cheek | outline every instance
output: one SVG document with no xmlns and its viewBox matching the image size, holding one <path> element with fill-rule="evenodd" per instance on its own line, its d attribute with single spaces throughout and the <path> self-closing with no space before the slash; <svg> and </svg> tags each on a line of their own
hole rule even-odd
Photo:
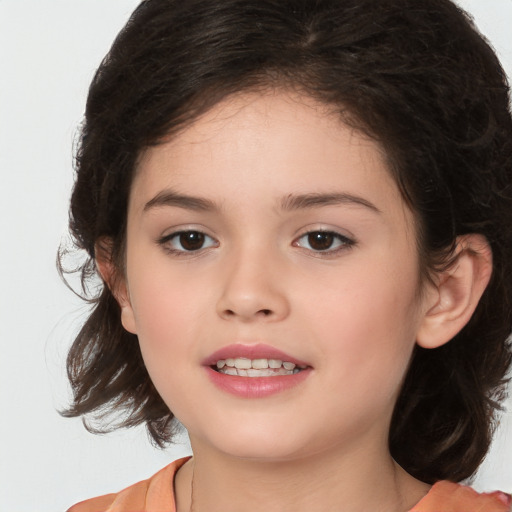
<svg viewBox="0 0 512 512">
<path fill-rule="evenodd" d="M 194 302 L 188 299 L 186 291 L 190 289 L 176 284 L 165 270 L 156 266 L 150 261 L 145 265 L 138 266 L 138 271 L 134 271 L 136 262 L 131 264 L 132 273 L 128 275 L 128 281 L 130 285 L 130 297 L 133 317 L 142 351 L 145 358 L 158 360 L 158 355 L 164 356 L 180 348 L 176 340 L 183 339 L 183 329 L 192 330 L 194 325 L 188 318 L 194 314 Z"/>
<path fill-rule="evenodd" d="M 198 279 L 187 280 L 169 264 L 168 256 L 160 249 L 156 250 L 153 246 L 148 247 L 141 234 L 143 241 L 128 248 L 127 269 L 130 296 L 135 321 L 139 336 L 143 342 L 166 345 L 172 334 L 183 328 L 191 329 L 195 324 L 189 319 L 197 313 L 198 304 L 202 297 Z"/>
<path fill-rule="evenodd" d="M 190 407 L 189 396 L 198 396 L 201 392 L 196 387 L 196 382 L 188 378 L 192 370 L 192 362 L 196 359 L 194 351 L 194 341 L 197 337 L 197 327 L 196 314 L 189 308 L 182 306 L 185 302 L 183 295 L 175 293 L 162 295 L 160 299 L 156 293 L 147 294 L 147 300 L 141 303 L 140 298 L 136 308 L 136 318 L 138 329 L 138 339 L 143 359 L 152 382 L 165 403 L 177 418 L 182 421 Z"/>
<path fill-rule="evenodd" d="M 200 396 L 201 390 L 197 388 L 198 382 L 190 378 L 191 372 L 196 371 L 202 357 L 198 340 L 205 340 L 204 326 L 212 324 L 214 312 L 210 305 L 212 300 L 203 279 L 199 276 L 183 279 L 183 272 L 177 273 L 171 272 L 167 260 L 158 256 L 152 259 L 147 257 L 139 259 L 133 250 L 131 257 L 128 278 L 134 319 L 142 355 L 150 377 L 159 393 L 176 416 L 181 419 L 183 410 L 187 409 L 187 396 Z M 183 390 L 186 382 L 186 394 Z"/>
<path fill-rule="evenodd" d="M 382 393 L 390 397 L 394 397 L 408 366 L 420 320 L 417 297 L 417 287 L 418 277 L 415 269 L 394 270 L 387 273 L 374 271 L 370 265 L 362 273 L 348 272 L 340 281 L 332 283 L 324 296 L 321 307 L 309 308 L 315 311 L 312 328 L 317 336 L 319 348 L 324 346 L 323 360 L 327 366 L 331 358 L 339 363 L 335 369 L 346 381 L 354 384 L 354 389 L 358 388 L 366 392 Z"/>
</svg>

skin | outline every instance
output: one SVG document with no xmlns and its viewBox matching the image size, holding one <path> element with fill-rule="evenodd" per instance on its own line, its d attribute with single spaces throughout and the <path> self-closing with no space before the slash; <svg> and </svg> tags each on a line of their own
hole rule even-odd
<svg viewBox="0 0 512 512">
<path fill-rule="evenodd" d="M 388 170 L 380 145 L 347 127 L 314 100 L 282 91 L 265 94 L 242 94 L 223 101 L 174 138 L 148 150 L 141 156 L 131 192 L 128 214 L 125 274 L 115 291 L 122 308 L 123 326 L 138 336 L 146 366 L 155 385 L 167 405 L 188 429 L 195 458 L 180 469 L 175 482 L 178 512 L 191 509 L 191 483 L 194 478 L 193 510 L 212 512 L 338 510 L 342 502 L 344 511 L 406 511 L 427 493 L 429 487 L 411 477 L 390 458 L 387 442 L 390 418 L 415 342 L 433 347 L 448 341 L 447 312 L 459 307 L 458 322 L 463 325 L 473 306 L 462 307 L 461 278 L 447 275 L 436 286 L 421 284 L 413 218 Z M 266 343 L 309 364 L 309 376 L 295 387 L 268 397 L 247 399 L 228 394 L 211 383 L 202 363 L 212 352 L 232 343 Z M 204 232 L 204 245 L 187 252 L 175 232 Z M 290 197 L 338 194 L 337 200 L 291 207 Z M 307 232 L 332 232 L 332 246 L 318 251 Z M 199 198 L 208 209 L 198 208 L 198 201 L 176 201 L 177 195 Z M 98 262 L 104 276 L 113 271 Z"/>
</svg>

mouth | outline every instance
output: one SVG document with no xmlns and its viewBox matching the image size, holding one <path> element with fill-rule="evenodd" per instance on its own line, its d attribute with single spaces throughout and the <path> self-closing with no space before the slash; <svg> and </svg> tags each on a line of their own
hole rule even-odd
<svg viewBox="0 0 512 512">
<path fill-rule="evenodd" d="M 306 369 L 307 365 L 299 365 L 289 361 L 284 361 L 280 359 L 269 359 L 263 358 L 251 359 L 244 357 L 239 357 L 235 358 L 217 359 L 216 363 L 210 366 L 216 372 L 227 375 L 253 378 L 264 377 L 273 377 L 293 375 L 298 373 Z"/>
<path fill-rule="evenodd" d="M 207 370 L 207 375 L 216 387 L 223 391 L 240 398 L 263 398 L 281 394 L 301 385 L 312 373 L 312 367 L 306 361 L 300 360 L 270 345 L 264 344 L 252 344 L 236 343 L 224 347 L 218 350 L 205 359 L 202 364 Z"/>
</svg>

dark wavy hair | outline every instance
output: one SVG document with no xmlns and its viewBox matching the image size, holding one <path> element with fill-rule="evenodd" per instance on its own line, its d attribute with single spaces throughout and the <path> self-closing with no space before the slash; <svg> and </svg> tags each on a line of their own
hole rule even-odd
<svg viewBox="0 0 512 512">
<path fill-rule="evenodd" d="M 109 237 L 113 259 L 122 273 L 128 198 L 138 156 L 146 148 L 179 131 L 225 97 L 240 91 L 290 87 L 334 108 L 343 120 L 377 140 L 386 152 L 390 170 L 416 216 L 420 261 L 425 277 L 450 261 L 456 237 L 470 233 L 484 234 L 492 249 L 494 270 L 491 281 L 468 325 L 449 343 L 432 351 L 416 347 L 392 419 L 389 441 L 392 456 L 412 475 L 429 484 L 439 479 L 461 480 L 474 473 L 488 450 L 500 401 L 504 398 L 506 375 L 511 363 L 510 333 L 512 322 L 512 125 L 506 76 L 494 52 L 474 26 L 469 16 L 449 0 L 143 0 L 100 65 L 91 85 L 76 158 L 76 179 L 70 207 L 70 230 L 76 247 L 88 255 L 80 269 L 84 286 L 95 277 L 95 243 Z M 121 327 L 119 305 L 105 283 L 92 298 L 92 311 L 69 352 L 67 366 L 74 397 L 65 416 L 86 415 L 85 425 L 95 432 L 145 423 L 153 440 L 161 447 L 171 440 L 175 424 L 173 415 L 156 391 L 145 368 L 136 336 Z M 114 412 L 122 420 L 110 421 Z"/>
</svg>

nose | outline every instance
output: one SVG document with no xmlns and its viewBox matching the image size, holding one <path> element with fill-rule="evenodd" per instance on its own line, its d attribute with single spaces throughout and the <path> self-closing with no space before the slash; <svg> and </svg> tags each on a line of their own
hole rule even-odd
<svg viewBox="0 0 512 512">
<path fill-rule="evenodd" d="M 222 274 L 221 293 L 217 305 L 217 312 L 223 319 L 244 322 L 262 321 L 271 322 L 282 320 L 288 316 L 290 308 L 283 279 L 280 279 L 281 272 L 275 258 L 253 254 L 249 257 L 239 254 L 226 263 L 226 268 Z"/>
</svg>

